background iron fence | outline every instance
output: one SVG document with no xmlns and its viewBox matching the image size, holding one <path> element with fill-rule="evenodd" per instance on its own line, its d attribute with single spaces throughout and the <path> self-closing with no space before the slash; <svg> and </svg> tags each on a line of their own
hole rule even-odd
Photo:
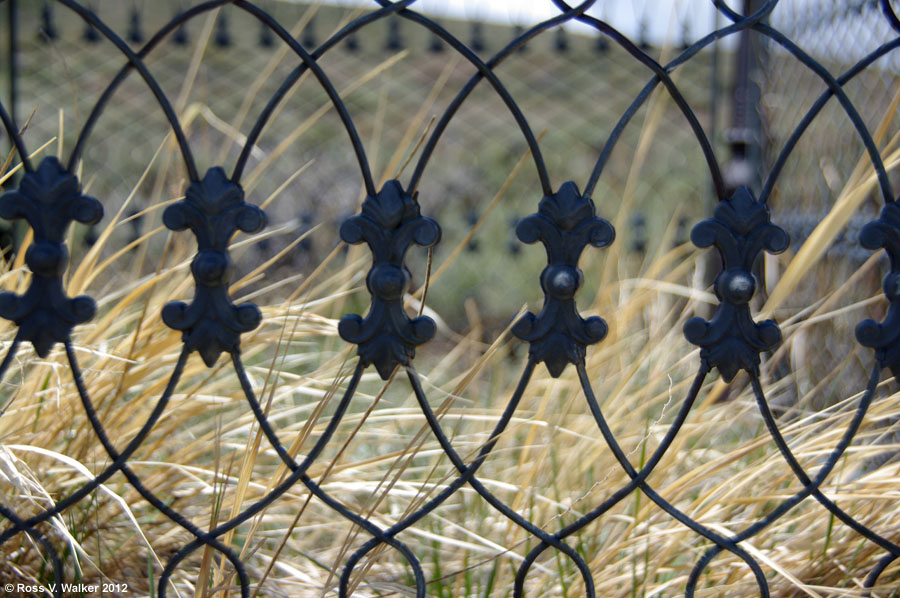
<svg viewBox="0 0 900 598">
<path fill-rule="evenodd" d="M 2 57 L 11 94 L 0 114 L 13 151 L 4 169 L 0 216 L 9 220 L 1 316 L 13 323 L 0 372 L 6 381 L 3 438 L 16 438 L 64 387 L 73 399 L 57 410 L 71 424 L 51 436 L 69 446 L 57 454 L 91 464 L 65 473 L 58 493 L 39 496 L 43 482 L 21 460 L 35 445 L 4 441 L 3 578 L 63 596 L 62 584 L 100 579 L 111 593 L 264 592 L 273 595 L 673 595 L 825 594 L 825 578 L 847 595 L 897 596 L 897 528 L 831 497 L 864 476 L 891 476 L 897 423 L 880 372 L 897 369 L 898 225 L 891 175 L 895 157 L 898 20 L 889 0 L 824 3 L 746 1 L 742 12 L 712 1 L 719 24 L 705 33 L 680 23 L 670 46 L 630 39 L 603 20 L 603 7 L 552 0 L 559 15 L 536 26 L 436 20 L 407 0 L 356 9 L 236 0 L 148 3 L 4 0 L 8 23 Z M 701 499 L 710 478 L 659 487 L 650 474 L 688 480 L 727 441 L 740 442 L 755 425 L 777 449 L 779 475 L 762 476 L 773 486 L 750 501 Z M 533 449 L 534 432 L 515 431 L 521 418 L 568 430 L 544 414 L 553 401 L 582 407 L 579 436 L 594 442 L 590 455 L 558 457 L 551 439 L 527 490 L 510 493 Z M 823 551 L 785 572 L 776 555 L 798 524 L 786 517 L 816 501 Z M 84 520 L 115 506 L 125 500 L 117 525 L 163 531 L 85 552 Z M 685 441 L 692 413 L 728 401 L 743 405 L 724 438 Z M 386 437 L 356 436 L 387 390 L 408 378 L 407 397 L 383 414 L 397 427 Z M 649 550 L 608 548 L 616 537 L 658 543 L 675 528 L 671 555 L 653 564 Z M 620 401 L 641 399 L 646 431 L 629 433 Z M 830 549 L 835 525 L 857 555 L 837 565 Z M 875 447 L 878 454 L 845 475 L 850 445 Z M 890 305 L 876 302 L 880 248 L 892 259 L 883 289 Z M 113 300 L 147 294 L 140 319 L 117 309 Z M 216 464 L 210 482 L 182 451 L 185 445 Z M 564 497 L 553 481 L 569 469 L 583 484 Z M 160 277 L 190 269 L 191 279 L 158 293 Z M 446 543 L 464 551 L 452 574 L 441 566 Z M 834 437 L 829 450 L 799 451 L 810 436 Z M 699 248 L 717 247 L 718 262 L 689 253 L 688 236 Z M 609 365 L 632 372 L 619 383 L 604 377 Z M 158 362 L 138 356 L 138 347 L 159 347 Z M 507 452 L 519 463 L 512 473 L 496 457 Z M 577 292 L 596 299 L 587 312 L 575 302 Z M 382 479 L 366 475 L 370 464 L 388 467 Z M 197 401 L 223 406 L 216 413 L 194 410 Z M 511 319 L 518 304 L 544 306 Z M 471 516 L 489 529 L 472 537 Z M 541 241 L 547 255 L 522 247 Z M 208 510 L 191 500 L 212 495 Z M 98 561 L 115 562 L 116 578 Z"/>
</svg>

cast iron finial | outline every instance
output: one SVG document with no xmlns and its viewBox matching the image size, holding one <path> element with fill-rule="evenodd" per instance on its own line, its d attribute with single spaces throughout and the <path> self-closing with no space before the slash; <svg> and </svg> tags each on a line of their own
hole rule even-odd
<svg viewBox="0 0 900 598">
<path fill-rule="evenodd" d="M 370 309 L 365 318 L 353 314 L 344 316 L 339 323 L 339 334 L 345 341 L 359 345 L 358 354 L 365 365 L 374 364 L 381 378 L 387 380 L 398 364 L 408 365 L 415 354 L 415 347 L 429 341 L 434 335 L 436 327 L 432 319 L 424 316 L 410 319 L 403 308 L 403 297 L 410 287 L 411 275 L 404 263 L 405 254 L 413 243 L 427 248 L 434 246 L 441 238 L 440 226 L 433 220 L 421 216 L 417 196 L 406 193 L 399 181 L 390 180 L 376 196 L 368 196 L 363 203 L 361 213 L 346 220 L 340 228 L 341 239 L 350 244 L 368 243 L 373 256 L 373 263 L 366 280 L 368 289 L 372 297 Z"/>
<path fill-rule="evenodd" d="M 716 246 L 722 258 L 723 268 L 714 282 L 714 290 L 721 303 L 711 321 L 696 316 L 687 321 L 684 327 L 684 333 L 689 342 L 701 347 L 701 358 L 708 368 L 717 367 L 724 380 L 729 383 L 741 369 L 759 374 L 760 352 L 774 349 L 781 341 L 781 332 L 774 320 L 754 323 L 750 311 L 749 302 L 755 293 L 758 282 L 752 271 L 754 261 L 763 250 L 778 254 L 789 246 L 789 237 L 783 229 L 771 223 L 769 210 L 765 204 L 757 201 L 748 187 L 740 187 L 729 200 L 719 202 L 713 217 L 696 224 L 691 233 L 691 239 L 696 246 L 702 248 Z"/>
<path fill-rule="evenodd" d="M 878 219 L 866 225 L 860 232 L 860 242 L 863 247 L 872 250 L 884 249 L 890 260 L 890 270 L 883 280 L 883 291 L 890 303 L 884 320 L 880 323 L 872 319 L 865 320 L 856 327 L 856 336 L 859 343 L 875 350 L 876 358 L 882 367 L 889 367 L 894 376 L 900 379 L 900 207 L 894 201 L 885 205 Z"/>
<path fill-rule="evenodd" d="M 45 157 L 37 169 L 24 175 L 18 190 L 10 191 L 0 196 L 0 219 L 25 219 L 34 231 L 33 241 L 26 251 L 25 262 L 33 274 L 29 288 L 20 296 L 10 292 L 0 293 L 0 317 L 13 321 L 20 327 L 20 337 L 32 343 L 39 356 L 46 357 L 54 343 L 68 341 L 74 326 L 90 320 L 96 312 L 96 303 L 89 296 L 67 297 L 63 288 L 62 276 L 68 265 L 69 252 L 63 242 L 66 231 L 72 221 L 93 225 L 102 218 L 103 208 L 98 200 L 82 194 L 79 180 L 64 168 L 56 157 Z"/>
<path fill-rule="evenodd" d="M 596 216 L 593 200 L 582 196 L 575 182 L 565 182 L 556 194 L 544 197 L 540 203 L 538 212 L 523 219 L 516 228 L 517 237 L 527 244 L 543 241 L 548 257 L 548 265 L 541 274 L 541 286 L 546 296 L 541 314 L 526 313 L 513 327 L 512 331 L 519 338 L 530 343 L 530 354 L 536 362 L 544 361 L 552 377 L 559 377 L 568 363 L 579 363 L 585 359 L 586 346 L 600 341 L 607 335 L 608 327 L 604 320 L 597 316 L 584 319 L 578 313 L 574 298 L 583 283 L 583 272 L 577 267 L 582 250 L 589 244 L 597 248 L 608 246 L 615 239 L 615 231 L 609 222 Z"/>
<path fill-rule="evenodd" d="M 232 235 L 238 230 L 249 233 L 257 232 L 265 226 L 266 218 L 262 210 L 245 202 L 242 187 L 229 180 L 221 167 L 212 167 L 201 181 L 193 182 L 187 187 L 185 199 L 168 207 L 163 214 L 163 221 L 167 228 L 176 231 L 191 229 L 198 241 L 198 251 L 191 264 L 196 290 L 192 303 L 172 302 L 165 305 L 162 311 L 162 319 L 169 327 L 183 332 L 183 340 L 189 350 L 197 350 L 208 367 L 212 367 L 222 352 L 234 353 L 239 351 L 240 334 L 254 329 L 259 325 L 262 316 L 258 308 L 250 302 L 235 307 L 228 294 L 228 286 L 233 277 L 234 265 L 227 248 Z"/>
</svg>

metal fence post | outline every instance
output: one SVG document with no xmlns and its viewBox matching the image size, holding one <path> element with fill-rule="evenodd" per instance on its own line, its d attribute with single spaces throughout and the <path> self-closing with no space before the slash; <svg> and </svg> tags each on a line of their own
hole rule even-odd
<svg viewBox="0 0 900 598">
<path fill-rule="evenodd" d="M 12 122 L 17 123 L 18 70 L 18 63 L 17 59 L 18 47 L 18 11 L 17 0 L 7 0 L 9 36 L 8 34 L 9 86 L 9 111 Z M 11 147 L 13 147 L 12 140 L 10 140 Z"/>
<path fill-rule="evenodd" d="M 755 74 L 763 68 L 760 44 L 755 40 L 750 29 L 743 29 L 740 34 L 739 49 L 735 56 L 735 65 L 733 85 L 731 124 L 726 133 L 726 140 L 729 146 L 730 155 L 723 172 L 729 197 L 740 186 L 750 187 L 755 193 L 759 192 L 761 173 L 763 143 L 762 126 L 759 110 L 759 104 L 761 97 L 761 89 Z M 750 15 L 762 7 L 764 0 L 744 0 L 743 9 L 744 15 Z"/>
</svg>

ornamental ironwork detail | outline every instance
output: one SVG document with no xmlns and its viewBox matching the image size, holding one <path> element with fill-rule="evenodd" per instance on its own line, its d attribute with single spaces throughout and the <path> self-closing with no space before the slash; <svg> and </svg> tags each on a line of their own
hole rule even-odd
<svg viewBox="0 0 900 598">
<path fill-rule="evenodd" d="M 900 20 L 891 1 L 858 2 L 875 25 L 873 4 L 880 4 L 886 21 L 873 29 L 872 50 L 834 76 L 833 68 L 845 61 L 821 63 L 775 27 L 769 17 L 781 0 L 744 2 L 751 10 L 742 15 L 728 6 L 734 2 L 713 0 L 721 20 L 728 22 L 677 52 L 663 64 L 658 51 L 648 52 L 647 40 L 636 42 L 599 17 L 600 2 L 549 0 L 557 12 L 546 19 L 510 31 L 512 38 L 505 45 L 482 39 L 474 25 L 471 44 L 459 38 L 416 6 L 416 0 L 371 0 L 371 11 L 348 18 L 326 38 L 315 40 L 309 28 L 298 38 L 257 0 L 205 0 L 172 4 L 185 5 L 157 30 L 145 32 L 137 9 L 128 13 L 132 18 L 126 41 L 85 0 L 3 1 L 9 95 L 0 100 L 0 127 L 13 152 L 0 162 L 0 183 L 16 188 L 0 196 L 0 219 L 24 220 L 34 230 L 30 245 L 18 249 L 32 275 L 23 294 L 0 292 L 0 316 L 15 323 L 18 330 L 0 361 L 3 413 L 12 418 L 28 412 L 9 403 L 23 393 L 38 391 L 28 408 L 45 400 L 36 384 L 17 384 L 11 371 L 24 340 L 45 358 L 58 342 L 63 345 L 64 355 L 54 355 L 52 361 L 21 361 L 22 380 L 34 370 L 67 369 L 64 384 L 72 383 L 83 411 L 71 416 L 86 418 L 88 426 L 54 426 L 70 446 L 67 429 L 95 435 L 79 445 L 106 465 L 91 467 L 90 476 L 64 476 L 61 492 L 24 504 L 0 500 L 0 546 L 6 555 L 14 555 L 3 575 L 18 575 L 45 586 L 54 597 L 62 598 L 67 581 L 81 579 L 87 571 L 68 564 L 74 559 L 66 528 L 57 524 L 81 519 L 82 511 L 114 476 L 120 475 L 156 514 L 170 520 L 171 549 L 164 563 L 147 561 L 147 592 L 163 597 L 195 590 L 197 565 L 201 567 L 215 552 L 217 561 L 229 564 L 216 579 L 242 596 L 282 590 L 268 573 L 275 566 L 266 550 L 256 550 L 275 536 L 253 541 L 241 530 L 292 508 L 285 502 L 306 494 L 362 535 L 355 551 L 324 567 L 330 581 L 311 579 L 305 585 L 348 598 L 355 589 L 370 593 L 361 583 L 383 547 L 406 562 L 411 588 L 405 592 L 418 598 L 429 595 L 429 585 L 448 576 L 425 564 L 407 542 L 413 526 L 450 512 L 461 513 L 471 494 L 455 504 L 447 504 L 466 487 L 528 537 L 508 550 L 518 551 L 518 571 L 504 588 L 492 571 L 484 595 L 512 595 L 515 598 L 556 591 L 596 598 L 594 581 L 598 561 L 583 536 L 600 528 L 613 529 L 601 519 L 620 513 L 636 491 L 699 539 L 690 549 L 702 549 L 692 568 L 681 573 L 672 568 L 686 560 L 678 554 L 676 563 L 661 563 L 673 580 L 684 580 L 671 591 L 692 598 L 700 592 L 768 598 L 807 581 L 787 579 L 765 554 L 772 551 L 764 545 L 751 553 L 749 544 L 807 499 L 816 500 L 833 521 L 849 528 L 867 544 L 856 563 L 834 563 L 843 569 L 846 585 L 860 596 L 888 595 L 895 587 L 900 544 L 876 529 L 877 518 L 856 518 L 837 503 L 845 501 L 834 483 L 834 471 L 854 442 L 867 442 L 858 431 L 879 423 L 868 412 L 880 389 L 884 367 L 900 375 L 900 208 L 878 144 L 846 91 L 861 73 L 870 72 L 900 48 Z M 241 354 L 242 335 L 260 326 L 262 313 L 253 303 L 233 304 L 230 288 L 236 269 L 228 246 L 237 232 L 255 233 L 265 226 L 266 216 L 260 209 L 246 202 L 241 177 L 267 144 L 259 142 L 263 133 L 279 132 L 272 122 L 295 97 L 296 86 L 313 79 L 327 97 L 359 169 L 365 199 L 359 213 L 342 222 L 339 238 L 350 244 L 366 243 L 373 260 L 365 274 L 370 303 L 365 315 L 345 315 L 336 326 L 341 338 L 355 345 L 358 357 L 348 378 L 343 367 L 304 430 L 313 425 L 315 441 L 304 432 L 286 446 L 276 424 L 284 424 L 284 433 L 299 430 L 293 400 L 288 412 L 275 413 L 284 403 L 277 399 L 281 375 L 266 377 L 265 387 L 272 401 L 261 402 Z M 710 321 L 695 316 L 682 327 L 688 340 L 701 348 L 692 384 L 675 400 L 679 405 L 673 417 L 664 416 L 669 400 L 660 410 L 651 404 L 644 406 L 655 412 L 651 430 L 636 445 L 631 437 L 625 444 L 606 415 L 621 393 L 594 393 L 603 368 L 587 367 L 586 348 L 604 339 L 609 329 L 602 317 L 582 317 L 575 301 L 586 277 L 578 263 L 587 246 L 608 247 L 615 240 L 613 225 L 597 216 L 593 200 L 598 188 L 614 186 L 603 178 L 611 157 L 623 153 L 620 142 L 658 91 L 665 93 L 691 131 L 708 168 L 708 184 L 720 201 L 711 218 L 695 225 L 690 238 L 700 248 L 716 247 L 723 265 L 713 284 L 719 302 Z M 526 313 L 512 327 L 512 333 L 530 346 L 511 394 L 489 397 L 491 406 L 503 403 L 489 436 L 444 428 L 445 409 L 434 410 L 433 399 L 413 363 L 417 347 L 435 337 L 435 320 L 419 314 L 416 318 L 406 308 L 413 277 L 405 261 L 411 246 L 432 248 L 441 240 L 441 227 L 422 215 L 415 190 L 427 185 L 424 173 L 439 160 L 436 149 L 448 140 L 445 134 L 472 108 L 469 98 L 488 92 L 518 130 L 519 140 L 510 140 L 509 151 L 527 146 L 527 161 L 534 161 L 535 198 L 542 198 L 536 211 L 515 227 L 518 239 L 527 244 L 543 243 L 548 259 L 540 277 L 543 303 L 539 313 Z M 857 341 L 876 351 L 865 391 L 832 407 L 834 415 L 814 424 L 829 435 L 838 426 L 844 432 L 827 453 L 817 452 L 810 472 L 792 451 L 796 443 L 782 433 L 777 415 L 771 409 L 759 368 L 763 351 L 771 351 L 782 341 L 779 326 L 773 320 L 754 321 L 751 304 L 760 285 L 755 263 L 764 251 L 779 253 L 788 247 L 789 235 L 772 223 L 768 203 L 787 163 L 797 155 L 798 142 L 827 105 L 843 110 L 870 162 L 885 208 L 859 235 L 862 245 L 871 250 L 885 249 L 891 267 L 882 284 L 889 303 L 884 321 L 862 321 L 856 329 Z M 190 230 L 197 240 L 197 253 L 189 265 L 196 286 L 190 302 L 170 301 L 160 313 L 166 325 L 183 333 L 179 356 L 154 404 L 138 427 L 129 415 L 127 441 L 107 422 L 124 420 L 110 410 L 122 396 L 132 410 L 125 383 L 134 375 L 119 378 L 124 382 L 116 393 L 104 392 L 101 403 L 91 395 L 109 389 L 110 371 L 84 376 L 72 337 L 75 326 L 89 321 L 98 309 L 90 296 L 67 297 L 63 276 L 70 257 L 65 241 L 73 221 L 89 225 L 100 221 L 104 210 L 98 201 L 83 193 L 78 176 L 92 133 L 128 77 L 141 80 L 170 130 L 184 170 L 166 170 L 189 179 L 185 194 L 162 213 L 166 228 L 174 231 Z M 185 502 L 163 475 L 145 483 L 133 468 L 138 454 L 152 453 L 161 446 L 153 437 L 171 440 L 159 424 L 164 417 L 171 417 L 175 393 L 196 376 L 185 368 L 191 353 L 197 351 L 207 366 L 214 366 L 224 352 L 231 362 L 246 402 L 237 407 L 249 409 L 252 425 L 241 429 L 260 431 L 271 449 L 255 445 L 269 465 L 288 473 L 271 484 L 254 486 L 252 496 L 226 496 L 235 486 L 222 477 L 213 501 L 212 524 L 196 501 Z M 687 100 L 671 73 L 712 50 L 712 44 L 731 35 L 741 36 L 734 45 L 740 65 L 749 60 L 751 34 L 778 48 L 779 62 L 794 59 L 821 82 L 821 91 L 799 120 L 766 172 L 757 195 L 745 188 L 729 191 L 748 161 L 753 134 L 732 139 L 732 163 L 724 168 L 693 100 Z M 227 136 L 230 150 L 240 146 L 232 172 L 215 165 L 201 176 L 191 147 L 197 132 L 185 128 L 178 102 L 173 103 L 147 64 L 170 38 L 179 44 L 195 20 L 218 19 L 219 42 L 237 44 L 247 36 L 228 37 L 225 24 L 253 18 L 261 28 L 260 47 L 283 43 L 291 57 L 291 70 L 274 69 L 270 96 L 253 103 L 261 108 L 252 125 L 249 120 L 236 127 L 247 134 Z M 425 35 L 410 36 L 409 39 L 430 39 L 431 48 L 441 48 L 468 64 L 470 74 L 464 83 L 454 75 L 442 89 L 458 86 L 452 99 L 436 96 L 434 106 L 442 106 L 409 161 L 409 182 L 387 181 L 380 190 L 354 117 L 363 116 L 368 126 L 372 116 L 363 102 L 350 105 L 328 73 L 331 55 L 341 47 L 366 52 L 370 26 L 387 27 L 389 46 L 398 40 L 401 27 L 423 27 Z M 504 494 L 495 494 L 480 468 L 498 456 L 494 450 L 516 422 L 534 420 L 534 413 L 522 413 L 527 394 L 544 385 L 543 366 L 558 378 L 571 363 L 585 409 L 595 423 L 593 435 L 602 440 L 628 481 L 610 487 L 609 474 L 560 513 L 537 523 L 529 519 L 529 504 L 505 503 Z M 694 444 L 680 433 L 696 412 L 714 368 L 726 382 L 745 370 L 757 415 L 798 485 L 792 495 L 767 498 L 761 508 L 742 509 L 741 505 L 716 510 L 702 522 L 668 496 L 672 485 L 654 488 L 652 473 L 687 455 Z M 546 151 L 553 141 L 543 144 L 519 104 L 529 90 L 526 85 L 507 86 L 498 73 L 515 73 L 503 65 L 527 47 L 535 59 L 553 46 L 541 48 L 542 33 L 557 39 L 556 51 L 577 55 L 576 39 L 566 42 L 564 30 L 576 22 L 596 30 L 598 51 L 616 47 L 615 61 L 629 61 L 631 74 L 645 73 L 644 85 L 614 121 L 584 128 L 584 137 L 593 137 L 588 146 L 598 151 L 592 168 L 580 188 L 574 181 L 555 186 Z M 32 158 L 46 148 L 28 152 L 24 124 L 17 119 L 19 8 L 41 4 L 45 37 L 66 41 L 67 22 L 57 27 L 52 7 L 59 4 L 65 11 L 58 12 L 79 19 L 88 41 L 104 40 L 118 52 L 121 65 L 84 118 L 65 162 L 53 157 Z M 383 380 L 403 368 L 419 412 L 444 458 L 449 459 L 455 473 L 431 475 L 438 471 L 428 467 L 428 477 L 419 479 L 420 466 L 406 467 L 422 442 L 410 444 L 414 453 L 404 451 L 402 469 L 415 476 L 416 494 L 405 509 L 385 514 L 381 498 L 367 506 L 352 497 L 362 486 L 351 485 L 332 496 L 331 489 L 340 487 L 339 480 L 327 480 L 326 455 L 345 454 L 337 439 L 348 443 L 371 410 L 353 412 L 360 395 L 373 387 L 365 377 L 371 364 Z M 560 579 L 529 579 L 529 572 L 546 562 L 546 550 L 556 550 Z M 754 93 L 736 93 L 734 130 L 747 131 L 745 99 Z M 836 22 L 831 17 L 846 9 L 821 2 L 810 22 Z M 134 140 L 108 134 L 103 141 L 117 151 L 132 151 Z M 37 550 L 39 567 L 18 567 L 29 551 Z M 633 379 L 651 384 L 656 375 L 644 377 L 642 362 Z M 448 201 L 467 202 L 451 191 L 462 186 L 447 184 Z M 391 449 L 379 443 L 364 448 L 367 461 L 371 452 Z M 227 503 L 240 509 L 229 516 L 217 507 Z M 737 69 L 748 87 L 750 73 L 761 69 Z M 496 145 L 496 137 L 485 148 L 468 147 L 476 159 L 483 149 Z M 16 420 L 5 426 L 9 439 L 16 435 Z M 20 427 L 28 434 L 45 419 Z M 291 144 L 309 144 L 308 135 L 292 139 Z M 737 565 L 753 576 L 731 575 Z M 713 568 L 724 568 L 725 575 L 706 575 Z M 656 179 L 635 177 L 634 182 L 652 184 Z M 492 394 L 497 384 L 477 385 Z M 650 243 L 636 243 L 635 250 L 646 251 Z M 625 351 L 641 342 L 620 342 Z M 125 162 L 112 160 L 110 167 L 124 167 Z M 482 167 L 500 164 L 496 159 L 483 162 Z M 654 169 L 648 159 L 640 173 Z M 726 580 L 723 587 L 712 587 L 718 578 Z M 461 422 L 468 414 L 459 402 Z M 683 303 L 670 313 L 679 318 Z M 639 469 L 633 449 L 641 450 Z M 684 385 L 672 380 L 671 392 Z M 482 131 L 486 142 L 494 127 Z M 490 284 L 490 272 L 484 272 L 484 284 Z M 728 551 L 730 562 L 716 556 Z M 485 410 L 478 417 L 489 417 L 493 410 Z M 311 563 L 319 563 L 317 555 L 309 555 Z M 246 59 L 246 52 L 228 53 Z M 2 278 L 6 282 L 16 280 L 11 274 Z M 687 360 L 678 359 L 679 372 Z M 93 450 L 97 442 L 105 454 Z"/>
<path fill-rule="evenodd" d="M 710 369 L 717 368 L 725 381 L 730 382 L 741 369 L 759 375 L 760 352 L 773 350 L 781 341 L 781 332 L 774 319 L 756 323 L 752 318 L 749 304 L 755 293 L 759 282 L 752 270 L 755 261 L 763 250 L 776 254 L 784 251 L 789 246 L 789 238 L 783 229 L 771 223 L 769 210 L 765 204 L 757 201 L 747 187 L 741 187 L 727 200 L 719 202 L 713 218 L 702 221 L 692 229 L 691 240 L 699 248 L 716 246 L 724 264 L 714 283 L 715 294 L 721 302 L 710 322 L 696 316 L 685 323 L 684 334 L 690 342 L 701 347 L 701 359 Z"/>
<path fill-rule="evenodd" d="M 256 328 L 261 321 L 261 313 L 256 305 L 248 302 L 235 307 L 229 296 L 228 286 L 234 276 L 234 264 L 228 251 L 229 241 L 237 230 L 249 233 L 259 232 L 266 224 L 265 212 L 245 202 L 241 186 L 229 180 L 222 167 L 212 167 L 202 180 L 189 183 L 184 199 L 166 208 L 162 218 L 166 227 L 174 231 L 191 230 L 197 239 L 198 251 L 190 265 L 196 288 L 195 295 L 190 305 L 180 301 L 167 303 L 162 310 L 162 317 L 167 326 L 183 333 L 182 338 L 189 351 L 197 350 L 207 366 L 212 367 L 222 352 L 235 353 L 239 351 L 240 335 Z"/>
<path fill-rule="evenodd" d="M 559 377 L 568 363 L 580 363 L 584 360 L 587 346 L 601 341 L 608 333 L 608 326 L 602 318 L 595 316 L 584 319 L 578 312 L 574 298 L 584 282 L 583 272 L 577 265 L 585 246 L 604 247 L 614 242 L 615 232 L 610 222 L 596 216 L 594 203 L 590 198 L 582 196 L 576 184 L 570 181 L 563 184 L 556 194 L 545 196 L 540 202 L 538 212 L 523 219 L 516 228 L 516 234 L 521 241 L 530 244 L 542 241 L 547 253 L 548 264 L 542 272 L 540 280 L 545 297 L 542 310 L 538 315 L 528 312 L 514 325 L 512 331 L 520 339 L 530 343 L 529 353 L 535 362 L 544 362 L 553 377 Z"/>
<path fill-rule="evenodd" d="M 39 356 L 46 357 L 55 343 L 67 341 L 74 326 L 89 321 L 97 310 L 93 298 L 84 295 L 69 299 L 64 291 L 62 276 L 68 267 L 69 253 L 63 240 L 70 223 L 74 221 L 86 224 L 95 224 L 102 218 L 103 208 L 99 201 L 82 193 L 78 179 L 64 168 L 56 157 L 45 157 L 36 170 L 25 173 L 18 189 L 7 192 L 0 196 L 0 218 L 12 220 L 25 219 L 33 230 L 33 240 L 26 250 L 25 261 L 32 273 L 30 285 L 23 295 L 8 292 L 0 293 L 0 317 L 13 321 L 19 326 L 19 337 L 32 343 Z"/>
<path fill-rule="evenodd" d="M 374 196 L 367 196 L 362 205 L 361 213 L 346 220 L 340 228 L 340 237 L 348 244 L 367 243 L 372 253 L 373 263 L 366 279 L 367 288 L 371 296 L 371 306 L 365 317 L 353 314 L 345 315 L 339 322 L 339 334 L 346 341 L 358 345 L 358 355 L 365 365 L 374 365 L 382 379 L 388 379 L 397 365 L 408 365 L 415 354 L 415 348 L 431 339 L 437 330 L 434 321 L 425 315 L 410 319 L 404 310 L 403 299 L 410 287 L 411 275 L 403 260 L 410 246 L 432 247 L 439 242 L 441 235 L 440 227 L 434 220 L 421 216 L 416 194 L 411 195 L 405 192 L 399 181 L 391 180 Z"/>
<path fill-rule="evenodd" d="M 882 323 L 869 319 L 860 322 L 856 329 L 857 340 L 864 346 L 874 349 L 876 358 L 883 368 L 889 368 L 894 376 L 900 378 L 900 206 L 892 201 L 884 206 L 878 219 L 866 225 L 860 232 L 860 244 L 867 249 L 874 250 L 884 249 L 890 261 L 890 270 L 883 280 L 883 291 L 889 302 L 887 313 Z"/>
</svg>

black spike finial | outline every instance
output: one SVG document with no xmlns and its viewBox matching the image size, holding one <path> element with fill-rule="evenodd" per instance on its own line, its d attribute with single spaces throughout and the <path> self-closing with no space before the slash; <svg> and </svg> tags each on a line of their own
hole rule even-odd
<svg viewBox="0 0 900 598">
<path fill-rule="evenodd" d="M 145 38 L 142 27 L 142 19 L 140 11 L 135 7 L 130 14 L 130 22 L 128 32 L 128 40 L 135 44 L 142 44 Z"/>
<path fill-rule="evenodd" d="M 398 51 L 403 49 L 404 44 L 401 32 L 401 26 L 398 19 L 394 18 L 388 22 L 388 32 L 385 44 L 385 49 L 389 51 Z"/>
<path fill-rule="evenodd" d="M 56 40 L 58 37 L 58 31 L 55 24 L 52 7 L 49 2 L 44 2 L 41 12 L 41 24 L 40 35 L 43 40 L 48 41 Z"/>
<path fill-rule="evenodd" d="M 231 46 L 232 40 L 229 28 L 229 23 L 226 12 L 221 12 L 218 16 L 216 23 L 216 32 L 214 38 L 215 45 L 220 48 L 227 48 Z"/>
</svg>

